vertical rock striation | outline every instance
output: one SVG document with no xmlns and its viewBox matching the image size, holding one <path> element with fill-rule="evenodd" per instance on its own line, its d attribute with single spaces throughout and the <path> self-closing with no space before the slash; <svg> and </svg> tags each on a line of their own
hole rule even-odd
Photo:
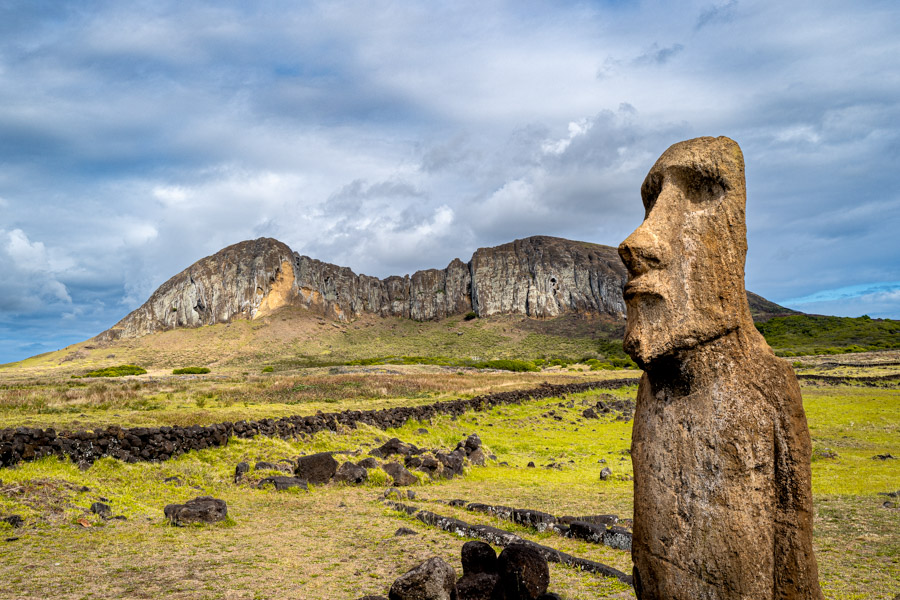
<svg viewBox="0 0 900 600">
<path fill-rule="evenodd" d="M 181 327 L 195 327 L 230 321 L 237 318 L 252 319 L 268 314 L 281 307 L 295 302 L 295 275 L 293 267 L 293 254 L 289 247 L 275 239 L 261 238 L 232 245 L 211 256 L 202 259 L 168 280 L 153 293 L 147 302 L 96 338 L 101 341 L 138 337 L 149 333 Z"/>
<path fill-rule="evenodd" d="M 336 320 L 349 321 L 365 313 L 408 318 L 424 321 L 475 311 L 479 316 L 513 313 L 536 317 L 554 317 L 567 312 L 606 313 L 620 318 L 626 310 L 621 296 L 626 272 L 613 247 L 539 236 L 476 251 L 469 264 L 455 258 L 445 269 L 430 269 L 399 277 L 378 278 L 354 273 L 351 269 L 299 255 L 277 240 L 266 238 L 238 243 L 199 261 L 161 285 L 146 303 L 96 338 L 100 341 L 134 337 L 179 327 L 193 327 L 264 316 L 287 304 L 301 306 Z"/>
</svg>

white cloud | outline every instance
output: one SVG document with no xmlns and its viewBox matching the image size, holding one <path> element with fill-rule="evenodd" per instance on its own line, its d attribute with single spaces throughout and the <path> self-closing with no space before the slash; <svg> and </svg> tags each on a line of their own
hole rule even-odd
<svg viewBox="0 0 900 600">
<path fill-rule="evenodd" d="M 576 122 L 570 122 L 568 126 L 568 136 L 559 140 L 553 141 L 545 141 L 541 146 L 544 153 L 558 155 L 562 154 L 571 144 L 576 137 L 585 135 L 594 124 L 588 119 L 581 119 Z"/>
<path fill-rule="evenodd" d="M 31 242 L 26 234 L 18 228 L 11 231 L 0 230 L 0 263 L 3 267 L 0 271 L 0 310 L 35 312 L 49 304 L 59 303 L 70 304 L 72 300 L 66 287 L 58 278 L 60 270 L 67 262 L 51 256 L 42 242 Z"/>
</svg>

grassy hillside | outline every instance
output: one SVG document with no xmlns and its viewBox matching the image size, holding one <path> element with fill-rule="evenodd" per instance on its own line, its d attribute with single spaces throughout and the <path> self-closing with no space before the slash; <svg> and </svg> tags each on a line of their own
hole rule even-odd
<svg viewBox="0 0 900 600">
<path fill-rule="evenodd" d="M 197 328 L 172 330 L 129 340 L 102 344 L 92 340 L 0 367 L 0 374 L 39 375 L 50 372 L 61 375 L 82 375 L 88 371 L 125 364 L 140 365 L 155 375 L 170 374 L 173 369 L 201 366 L 209 367 L 213 373 L 259 373 L 262 368 L 271 367 L 277 372 L 306 367 L 330 366 L 364 362 L 410 362 L 402 357 L 420 359 L 411 362 L 465 366 L 495 360 L 552 361 L 559 358 L 564 361 L 622 359 L 621 338 L 624 328 L 622 323 L 608 318 L 589 315 L 567 315 L 556 319 L 538 320 L 510 315 L 468 320 L 461 315 L 438 321 L 419 322 L 401 318 L 365 315 L 350 324 L 331 321 L 299 308 L 285 308 L 268 317 L 254 321 L 240 321 Z"/>
<path fill-rule="evenodd" d="M 781 356 L 795 356 L 813 354 L 835 354 L 900 348 L 900 321 L 883 319 L 872 319 L 867 316 L 854 318 L 798 314 L 789 316 L 774 317 L 765 322 L 755 324 L 757 328 L 765 337 L 770 346 Z"/>
<path fill-rule="evenodd" d="M 499 364 L 491 361 L 525 361 L 535 366 L 593 360 L 608 366 L 624 367 L 627 362 L 621 346 L 624 322 L 605 316 L 568 314 L 554 319 L 530 319 L 516 314 L 467 320 L 461 315 L 437 321 L 419 322 L 401 318 L 365 315 L 349 324 L 332 321 L 298 307 L 288 307 L 262 319 L 163 332 L 135 339 L 104 343 L 90 340 L 8 365 L 0 365 L 0 376 L 40 376 L 47 373 L 64 376 L 81 376 L 91 371 L 129 364 L 146 368 L 153 376 L 191 367 L 209 368 L 215 374 L 257 374 L 265 367 L 277 372 L 301 368 L 357 364 L 433 364 L 449 366 L 490 366 Z M 797 314 L 748 293 L 757 327 L 780 356 L 792 356 L 900 348 L 900 321 L 834 317 Z"/>
</svg>

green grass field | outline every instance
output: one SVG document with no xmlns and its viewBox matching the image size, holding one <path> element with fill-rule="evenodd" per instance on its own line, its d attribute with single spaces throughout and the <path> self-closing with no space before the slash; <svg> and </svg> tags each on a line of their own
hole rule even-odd
<svg viewBox="0 0 900 600">
<path fill-rule="evenodd" d="M 630 571 L 629 553 L 545 534 L 437 502 L 454 498 L 568 514 L 615 513 L 624 518 L 632 516 L 630 421 L 584 419 L 580 412 L 605 394 L 633 399 L 634 387 L 613 391 L 597 391 L 468 413 L 458 418 L 439 417 L 428 423 L 409 422 L 397 430 L 383 431 L 369 427 L 319 434 L 301 441 L 234 439 L 224 448 L 192 452 L 161 464 L 126 464 L 104 458 L 85 471 L 54 457 L 0 471 L 0 515 L 19 514 L 27 522 L 19 530 L 0 523 L 0 542 L 0 598 L 146 598 L 357 598 L 366 594 L 385 594 L 392 580 L 429 556 L 441 556 L 460 572 L 459 551 L 464 541 L 383 506 L 378 500 L 385 487 L 383 473 L 362 486 L 318 485 L 310 493 L 265 491 L 231 481 L 237 461 L 277 460 L 317 451 L 365 452 L 393 435 L 422 447 L 454 447 L 464 436 L 476 431 L 497 459 L 484 467 L 469 467 L 463 478 L 417 484 L 414 505 L 469 522 L 491 524 L 564 551 Z M 0 391 L 0 412 L 5 426 L 20 420 L 59 425 L 120 420 L 134 424 L 161 422 L 212 422 L 245 414 L 250 418 L 424 402 L 533 385 L 545 379 L 557 382 L 635 375 L 634 371 L 618 372 L 556 369 L 539 373 L 456 371 L 426 366 L 389 367 L 401 373 L 344 373 L 321 369 L 217 379 L 212 376 L 107 382 L 105 391 L 80 386 L 82 380 L 29 383 L 27 398 L 43 392 L 48 404 L 27 404 L 13 384 Z M 900 510 L 882 507 L 884 492 L 900 490 L 900 460 L 872 460 L 876 454 L 900 455 L 900 390 L 891 388 L 803 386 L 804 400 L 817 457 L 812 464 L 815 508 L 815 544 L 823 588 L 829 600 L 893 599 L 900 580 Z M 631 589 L 616 581 L 553 564 L 550 589 L 569 599 L 634 598 Z M 228 501 L 230 521 L 223 525 L 179 528 L 166 525 L 161 508 L 205 493 Z M 102 497 L 123 520 L 104 521 L 87 510 Z M 159 407 L 144 410 L 132 403 L 159 397 Z M 394 537 L 395 529 L 409 526 L 420 535 Z M 607 465 L 614 476 L 602 482 L 598 474 Z"/>
</svg>

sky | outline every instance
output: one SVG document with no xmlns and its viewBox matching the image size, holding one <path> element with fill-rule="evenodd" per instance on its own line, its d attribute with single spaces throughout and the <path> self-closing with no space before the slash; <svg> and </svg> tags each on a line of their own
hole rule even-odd
<svg viewBox="0 0 900 600">
<path fill-rule="evenodd" d="M 263 236 L 278 238 L 300 253 L 380 277 L 447 265 L 455 256 L 467 261 L 475 249 L 542 234 L 617 246 L 643 219 L 639 185 L 657 157 L 674 142 L 704 135 L 728 135 L 743 148 L 747 171 L 748 289 L 793 308 L 819 314 L 900 318 L 900 2 L 888 1 L 549 2 L 427 1 L 324 2 L 0 1 L 0 363 L 58 349 L 103 331 L 142 303 L 161 283 L 197 260 L 233 243 Z"/>
</svg>

